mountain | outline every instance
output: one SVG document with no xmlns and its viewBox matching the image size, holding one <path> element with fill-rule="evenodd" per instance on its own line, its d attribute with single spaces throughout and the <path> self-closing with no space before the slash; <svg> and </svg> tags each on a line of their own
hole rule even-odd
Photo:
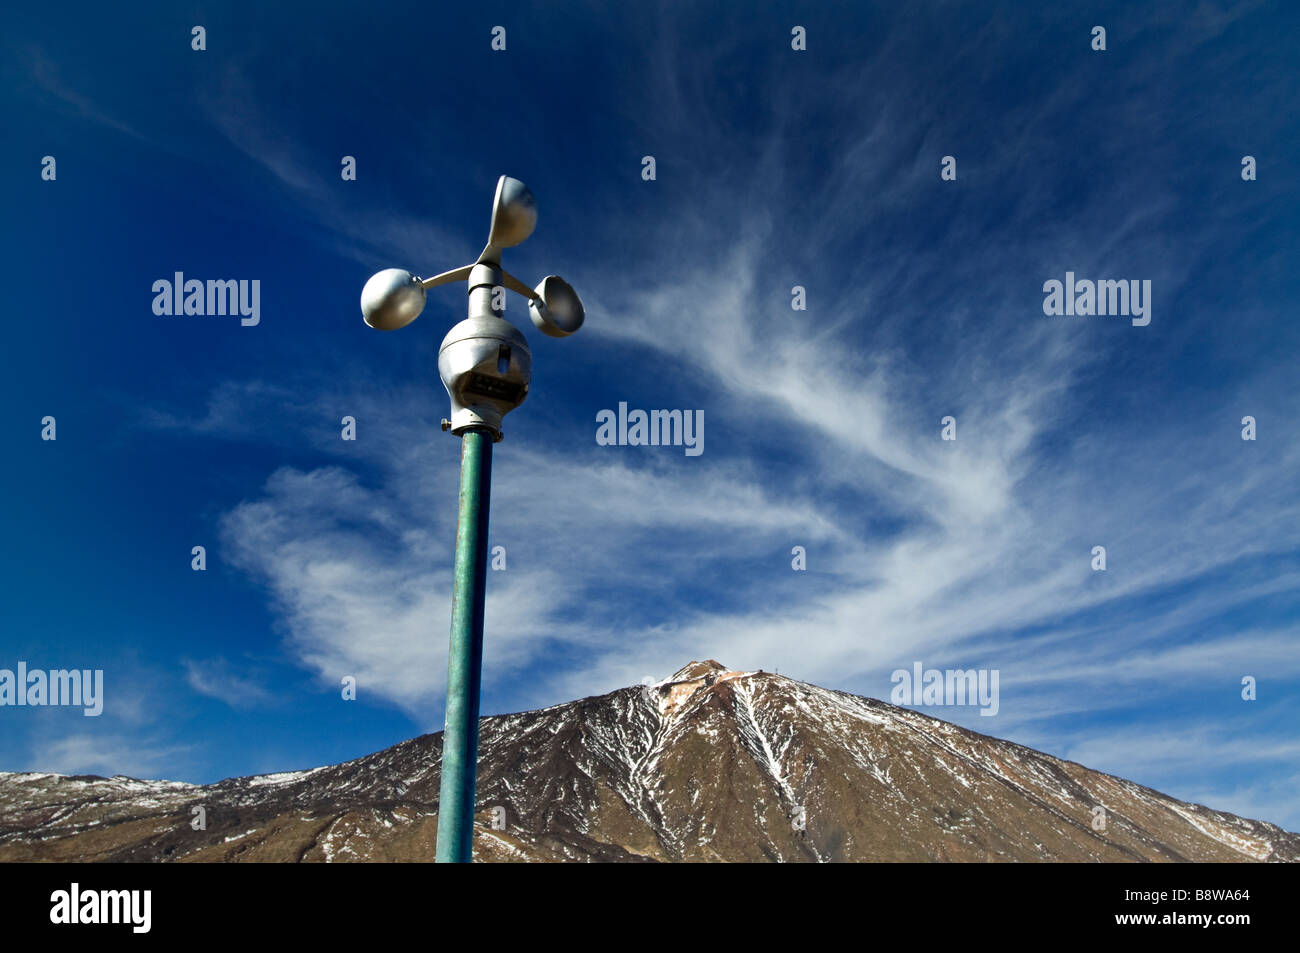
<svg viewBox="0 0 1300 953">
<path fill-rule="evenodd" d="M 880 701 L 820 688 L 771 673 L 732 671 L 712 660 L 692 663 L 657 685 L 632 687 L 536 711 L 484 718 L 481 722 L 476 860 L 501 861 L 1293 861 L 1300 859 L 1300 834 L 1180 801 L 1145 787 Z M 117 778 L 0 773 L 0 861 L 408 861 L 432 859 L 436 835 L 441 735 L 432 733 L 350 762 L 306 771 L 231 779 L 207 786 Z M 1097 806 L 1104 808 L 1104 829 L 1095 829 Z M 201 806 L 206 829 L 193 830 Z"/>
</svg>

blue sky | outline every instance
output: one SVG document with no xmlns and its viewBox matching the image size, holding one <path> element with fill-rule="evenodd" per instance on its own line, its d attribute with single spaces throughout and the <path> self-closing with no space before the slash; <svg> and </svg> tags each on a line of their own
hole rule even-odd
<svg viewBox="0 0 1300 953">
<path fill-rule="evenodd" d="M 357 299 L 369 274 L 394 265 L 426 276 L 471 261 L 483 246 L 495 177 L 521 177 L 538 198 L 539 227 L 504 262 L 528 284 L 558 272 L 583 294 L 588 322 L 574 338 L 544 339 L 509 301 L 533 348 L 533 388 L 495 451 L 491 544 L 506 546 L 508 570 L 489 574 L 483 712 L 530 709 L 663 676 L 699 657 L 888 699 L 891 671 L 912 666 L 998 669 L 1000 713 L 940 706 L 927 712 L 1206 804 L 1300 829 L 1300 516 L 1297 376 L 1297 9 L 1291 4 L 1173 4 L 712 4 L 284 5 L 148 4 L 6 11 L 3 38 L 5 260 L 11 291 L 2 404 L 6 514 L 0 667 L 104 669 L 105 712 L 0 707 L 0 768 L 200 780 L 343 761 L 441 726 L 459 443 L 437 427 L 448 406 L 435 369 L 437 344 L 466 308 L 461 287 L 434 289 L 418 322 L 386 335 L 363 325 Z M 619 405 L 704 411 L 705 451 L 596 445 L 596 413 Z M 1151 321 L 1043 314 L 1043 282 L 1066 275 L 1152 281 Z M 261 319 L 154 315 L 152 284 L 178 271 L 191 278 L 259 280 Z M 190 570 L 192 546 L 208 547 L 207 571 Z M 358 700 L 340 699 L 342 676 L 358 678 Z M 1090 49 L 1092 26 L 1107 27 L 1107 51 Z M 807 548 L 807 572 L 791 570 L 791 547 Z M 957 418 L 957 441 L 939 439 L 943 416 Z M 357 441 L 340 439 L 342 416 L 357 418 Z M 791 50 L 792 26 L 807 28 L 807 51 Z M 956 157 L 957 180 L 940 180 L 942 156 Z M 39 439 L 44 416 L 57 418 L 57 441 Z M 1258 180 L 1242 181 L 1242 156 L 1256 157 Z M 342 156 L 356 156 L 357 180 L 340 178 Z M 494 25 L 506 26 L 507 50 L 489 48 Z M 1107 571 L 1090 569 L 1095 545 L 1107 547 Z M 1258 439 L 1240 439 L 1244 415 L 1257 418 Z M 205 26 L 207 50 L 190 49 L 193 25 Z M 1258 679 L 1258 700 L 1240 698 L 1245 675 Z M 806 288 L 807 311 L 791 310 L 793 286 Z M 44 155 L 56 157 L 57 179 L 41 181 Z"/>
</svg>

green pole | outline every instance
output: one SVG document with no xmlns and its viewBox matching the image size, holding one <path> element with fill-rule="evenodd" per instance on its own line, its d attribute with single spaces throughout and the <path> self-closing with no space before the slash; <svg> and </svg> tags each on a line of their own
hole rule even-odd
<svg viewBox="0 0 1300 953">
<path fill-rule="evenodd" d="M 440 863 L 470 863 L 472 855 L 478 733 L 477 729 L 481 675 L 492 447 L 493 436 L 486 428 L 471 428 L 463 433 L 450 645 L 442 756 L 436 861 Z"/>
</svg>

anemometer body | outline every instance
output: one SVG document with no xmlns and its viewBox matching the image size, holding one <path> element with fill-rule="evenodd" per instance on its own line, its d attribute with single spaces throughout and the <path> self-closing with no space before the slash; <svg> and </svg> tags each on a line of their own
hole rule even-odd
<svg viewBox="0 0 1300 953">
<path fill-rule="evenodd" d="M 536 204 L 532 193 L 517 179 L 501 175 L 497 184 L 488 243 L 475 262 L 425 280 L 397 267 L 380 271 L 367 282 L 360 298 L 365 323 L 380 330 L 395 330 L 413 322 L 423 309 L 428 288 L 464 279 L 468 290 L 468 317 L 450 329 L 439 348 L 438 371 L 451 402 L 451 416 L 443 427 L 459 437 L 472 428 L 484 428 L 499 442 L 503 416 L 526 400 L 531 376 L 531 352 L 525 336 L 503 316 L 507 289 L 528 298 L 531 323 L 549 337 L 565 337 L 580 328 L 586 315 L 580 299 L 572 287 L 559 276 L 547 276 L 532 290 L 501 266 L 501 252 L 528 239 L 536 225 Z"/>
</svg>

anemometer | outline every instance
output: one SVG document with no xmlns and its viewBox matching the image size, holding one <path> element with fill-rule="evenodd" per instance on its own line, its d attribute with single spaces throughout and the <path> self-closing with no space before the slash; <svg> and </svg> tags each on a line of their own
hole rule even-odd
<svg viewBox="0 0 1300 953">
<path fill-rule="evenodd" d="M 519 406 L 527 396 L 531 373 L 531 351 L 522 333 L 504 318 L 506 288 L 528 299 L 530 320 L 543 334 L 561 339 L 580 329 L 586 313 L 576 291 L 558 275 L 546 276 L 533 290 L 504 269 L 501 263 L 502 250 L 522 244 L 533 232 L 537 218 L 535 198 L 522 181 L 502 175 L 497 184 L 487 245 L 475 262 L 428 278 L 420 278 L 403 269 L 391 268 L 378 272 L 367 281 L 360 296 L 364 320 L 371 327 L 386 331 L 400 329 L 415 320 L 425 307 L 427 288 L 464 280 L 468 287 L 468 317 L 449 330 L 439 349 L 438 370 L 451 402 L 451 417 L 443 426 L 457 436 L 474 427 L 486 428 L 496 442 L 502 438 L 501 421 L 505 414 Z"/>
</svg>

